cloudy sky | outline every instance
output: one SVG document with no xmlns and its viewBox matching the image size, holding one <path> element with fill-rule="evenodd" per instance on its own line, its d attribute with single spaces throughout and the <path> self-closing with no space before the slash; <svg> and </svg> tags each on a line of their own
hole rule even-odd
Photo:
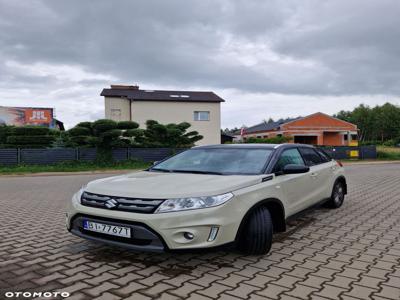
<svg viewBox="0 0 400 300">
<path fill-rule="evenodd" d="M 256 124 L 264 119 L 299 116 L 319 111 L 332 114 L 342 109 L 350 109 L 361 103 L 372 105 L 381 104 L 387 101 L 400 105 L 400 1 L 396 0 L 267 0 L 174 0 L 144 1 L 78 0 L 0 0 L 0 105 L 55 107 L 57 117 L 70 127 L 80 121 L 104 117 L 103 99 L 99 95 L 103 88 L 116 83 L 135 84 L 147 89 L 211 90 L 226 99 L 222 109 L 222 127 L 228 127 Z"/>
</svg>

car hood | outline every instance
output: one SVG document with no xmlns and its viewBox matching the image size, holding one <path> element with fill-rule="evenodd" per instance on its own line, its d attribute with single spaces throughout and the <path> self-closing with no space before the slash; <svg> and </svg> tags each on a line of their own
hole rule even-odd
<svg viewBox="0 0 400 300">
<path fill-rule="evenodd" d="M 143 171 L 135 173 L 101 179 L 90 182 L 85 189 L 88 192 L 113 196 L 160 199 L 186 197 L 211 196 L 225 193 L 256 184 L 261 182 L 261 179 L 266 175 L 215 175 L 201 174 L 179 173 L 164 173 Z"/>
</svg>

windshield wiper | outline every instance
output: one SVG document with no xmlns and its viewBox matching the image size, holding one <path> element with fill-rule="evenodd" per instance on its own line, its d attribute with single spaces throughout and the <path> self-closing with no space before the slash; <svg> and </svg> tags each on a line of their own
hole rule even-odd
<svg viewBox="0 0 400 300">
<path fill-rule="evenodd" d="M 168 172 L 168 173 L 172 172 L 172 170 L 160 168 L 151 168 L 150 171 L 151 171 L 155 170 L 153 171 Z"/>
<path fill-rule="evenodd" d="M 224 174 L 220 172 L 208 171 L 191 170 L 170 170 L 171 172 L 182 173 L 188 173 L 199 174 L 203 174 L 220 175 L 224 175 Z"/>
</svg>

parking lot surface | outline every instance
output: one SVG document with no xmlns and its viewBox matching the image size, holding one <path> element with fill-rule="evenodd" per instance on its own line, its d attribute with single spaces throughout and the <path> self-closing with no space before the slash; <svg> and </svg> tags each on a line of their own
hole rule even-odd
<svg viewBox="0 0 400 300">
<path fill-rule="evenodd" d="M 378 165 L 355 165 L 347 167 L 349 193 L 342 208 L 335 210 L 320 208 L 309 212 L 290 224 L 288 231 L 275 237 L 271 253 L 263 256 L 246 256 L 233 251 L 205 251 L 189 253 L 139 253 L 106 246 L 83 240 L 68 233 L 64 224 L 64 208 L 74 192 L 87 182 L 106 175 L 43 176 L 33 177 L 0 177 L 0 300 L 8 291 L 61 291 L 70 293 L 70 299 L 232 299 L 400 299 L 400 164 L 382 164 Z"/>
</svg>

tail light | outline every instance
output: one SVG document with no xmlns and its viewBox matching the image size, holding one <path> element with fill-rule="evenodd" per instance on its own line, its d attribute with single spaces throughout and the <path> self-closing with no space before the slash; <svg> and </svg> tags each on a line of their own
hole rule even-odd
<svg viewBox="0 0 400 300">
<path fill-rule="evenodd" d="M 343 167 L 343 165 L 340 161 L 336 161 L 337 165 L 341 167 Z"/>
</svg>

